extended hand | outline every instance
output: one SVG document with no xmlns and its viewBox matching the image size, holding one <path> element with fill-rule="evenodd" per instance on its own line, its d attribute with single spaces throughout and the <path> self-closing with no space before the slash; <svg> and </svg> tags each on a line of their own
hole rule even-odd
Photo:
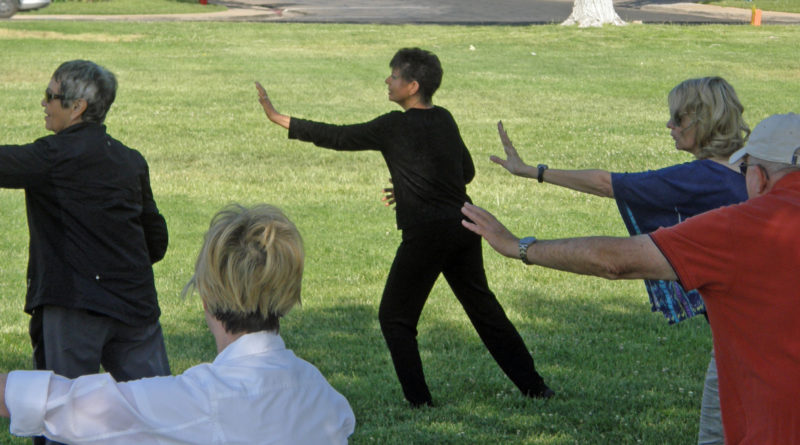
<svg viewBox="0 0 800 445">
<path fill-rule="evenodd" d="M 489 212 L 481 208 L 469 203 L 465 203 L 461 211 L 467 219 L 462 220 L 462 225 L 468 229 L 481 236 L 488 242 L 493 249 L 505 256 L 513 258 L 518 258 L 519 254 L 518 244 L 519 240 Z"/>
<path fill-rule="evenodd" d="M 526 176 L 526 169 L 530 168 L 521 158 L 512 143 L 503 127 L 502 121 L 499 121 L 497 125 L 499 136 L 503 146 L 507 159 L 505 160 L 494 155 L 490 156 L 490 160 L 502 166 L 511 173 L 518 176 Z"/>
<path fill-rule="evenodd" d="M 264 110 L 269 120 L 287 129 L 289 128 L 289 124 L 290 118 L 277 112 L 277 111 L 271 102 L 266 91 L 260 83 L 256 80 L 255 84 L 259 97 L 259 102 Z"/>
</svg>

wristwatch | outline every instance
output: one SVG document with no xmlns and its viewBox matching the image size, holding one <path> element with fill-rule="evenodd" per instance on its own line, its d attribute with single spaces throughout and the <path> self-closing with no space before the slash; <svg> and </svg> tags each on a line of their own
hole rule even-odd
<svg viewBox="0 0 800 445">
<path fill-rule="evenodd" d="M 545 164 L 538 164 L 537 169 L 538 169 L 538 173 L 537 178 L 538 182 L 541 183 L 543 182 L 543 177 L 544 171 L 548 169 L 549 167 Z"/>
<path fill-rule="evenodd" d="M 527 252 L 530 245 L 534 244 L 538 240 L 534 237 L 530 236 L 519 240 L 519 254 L 521 261 L 527 265 L 531 265 L 534 263 L 529 262 L 527 256 Z"/>
</svg>

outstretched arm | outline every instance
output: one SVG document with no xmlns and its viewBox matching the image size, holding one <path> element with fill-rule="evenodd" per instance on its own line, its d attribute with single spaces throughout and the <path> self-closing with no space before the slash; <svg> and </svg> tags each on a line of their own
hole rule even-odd
<svg viewBox="0 0 800 445">
<path fill-rule="evenodd" d="M 580 274 L 597 276 L 609 279 L 646 279 L 677 280 L 677 276 L 666 258 L 647 235 L 640 235 L 628 238 L 594 237 L 539 241 L 529 246 L 526 257 L 530 263 L 546 267 Z M 489 212 L 479 207 L 466 203 L 461 211 L 469 220 L 461 220 L 464 227 L 482 236 L 498 252 L 508 257 L 519 259 L 519 240 Z"/>
<path fill-rule="evenodd" d="M 3 372 L 0 376 L 0 417 L 9 418 L 10 414 L 7 406 L 5 400 L 5 389 L 7 381 L 7 374 Z"/>
<path fill-rule="evenodd" d="M 255 84 L 259 97 L 259 101 L 269 120 L 278 125 L 288 130 L 289 128 L 291 117 L 280 113 L 276 110 L 269 99 L 266 91 L 260 83 L 256 80 Z"/>
<path fill-rule="evenodd" d="M 603 197 L 613 198 L 613 189 L 611 183 L 611 174 L 603 170 L 568 170 L 546 169 L 542 176 L 543 181 L 549 183 L 572 189 L 580 192 L 593 194 Z M 498 121 L 498 132 L 506 155 L 506 159 L 491 155 L 490 160 L 502 166 L 514 175 L 533 179 L 538 177 L 538 168 L 527 164 L 522 160 L 507 134 L 501 121 Z"/>
</svg>

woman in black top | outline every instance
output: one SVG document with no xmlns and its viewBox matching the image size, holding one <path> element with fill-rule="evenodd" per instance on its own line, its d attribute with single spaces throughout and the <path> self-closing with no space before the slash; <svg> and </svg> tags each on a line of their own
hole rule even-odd
<svg viewBox="0 0 800 445">
<path fill-rule="evenodd" d="M 432 399 L 425 380 L 416 338 L 416 327 L 425 302 L 439 274 L 443 274 L 485 345 L 503 370 L 524 394 L 531 397 L 551 397 L 554 393 L 535 370 L 533 360 L 523 341 L 489 288 L 484 271 L 480 237 L 465 229 L 461 224 L 463 203 L 470 200 L 466 193 L 466 185 L 475 177 L 474 165 L 453 118 L 447 110 L 432 104 L 432 96 L 441 83 L 442 71 L 438 58 L 433 53 L 415 48 L 406 48 L 398 51 L 390 62 L 391 74 L 386 80 L 390 100 L 401 106 L 404 111 L 392 111 L 366 123 L 339 126 L 294 118 L 277 113 L 261 84 L 256 83 L 260 103 L 271 121 L 289 130 L 289 138 L 311 142 L 318 146 L 342 151 L 375 150 L 382 152 L 392 178 L 398 228 L 402 231 L 402 239 L 386 282 L 379 311 L 379 321 L 406 399 L 414 406 L 432 405 Z"/>
</svg>

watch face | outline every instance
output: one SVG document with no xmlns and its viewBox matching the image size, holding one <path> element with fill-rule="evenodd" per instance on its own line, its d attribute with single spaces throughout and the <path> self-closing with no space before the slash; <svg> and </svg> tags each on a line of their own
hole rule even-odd
<svg viewBox="0 0 800 445">
<path fill-rule="evenodd" d="M 531 264 L 527 258 L 527 253 L 528 247 L 536 241 L 536 237 L 526 237 L 521 239 L 519 243 L 519 255 L 521 260 L 526 264 Z"/>
</svg>

